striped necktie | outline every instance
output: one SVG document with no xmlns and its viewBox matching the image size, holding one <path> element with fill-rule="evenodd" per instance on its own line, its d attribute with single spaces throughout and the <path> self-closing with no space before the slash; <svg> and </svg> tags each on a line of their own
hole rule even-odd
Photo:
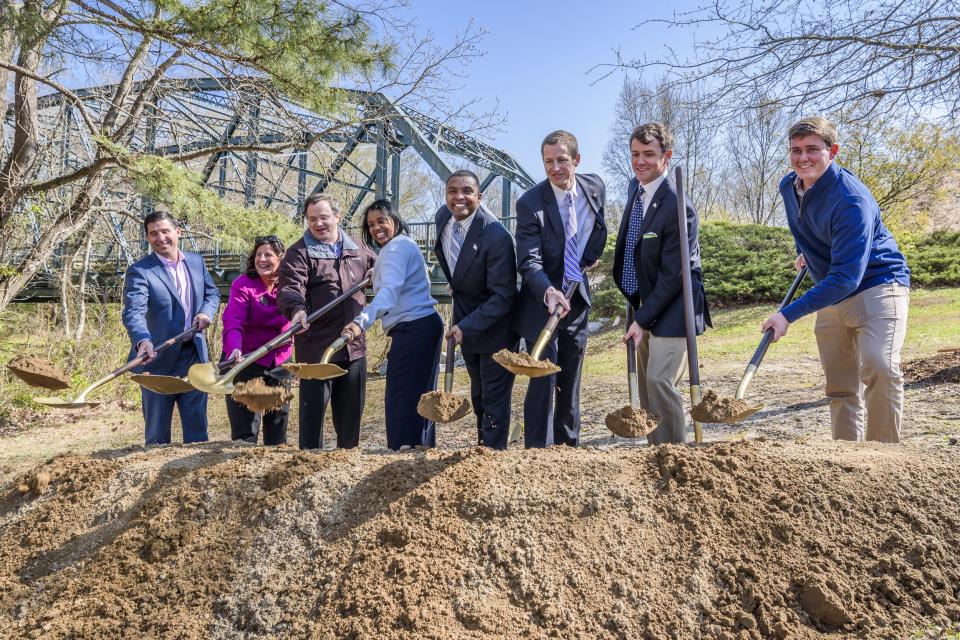
<svg viewBox="0 0 960 640">
<path fill-rule="evenodd" d="M 579 264 L 577 229 L 578 225 L 576 210 L 571 192 L 567 192 L 564 201 L 568 213 L 565 228 L 563 288 L 567 289 L 570 283 L 583 281 L 582 275 Z"/>
<path fill-rule="evenodd" d="M 453 221 L 453 224 L 451 236 L 451 248 L 450 255 L 448 260 L 451 273 L 455 270 L 457 260 L 461 251 L 463 240 L 463 228 L 461 223 L 457 221 Z"/>
<path fill-rule="evenodd" d="M 638 291 L 638 285 L 634 260 L 634 253 L 643 219 L 643 196 L 645 192 L 644 186 L 640 185 L 629 216 L 624 253 L 623 270 L 623 286 L 627 295 L 632 295 Z"/>
</svg>

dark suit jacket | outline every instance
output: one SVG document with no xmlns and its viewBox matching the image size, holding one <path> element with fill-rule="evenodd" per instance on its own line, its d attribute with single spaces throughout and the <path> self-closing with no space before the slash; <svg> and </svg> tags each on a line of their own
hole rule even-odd
<svg viewBox="0 0 960 640">
<path fill-rule="evenodd" d="M 564 269 L 563 259 L 565 234 L 557 200 L 549 180 L 544 180 L 523 194 L 516 204 L 517 229 L 516 240 L 519 271 L 522 283 L 513 318 L 514 329 L 525 339 L 534 339 L 547 321 L 548 315 L 543 300 L 549 286 L 561 289 Z M 607 232 L 604 216 L 605 187 L 600 177 L 593 174 L 576 174 L 578 190 L 585 194 L 595 215 L 594 227 L 580 261 L 581 271 L 598 260 L 604 248 Z M 590 294 L 585 273 L 577 295 L 590 306 Z"/>
<path fill-rule="evenodd" d="M 144 339 L 150 339 L 155 347 L 166 340 L 182 332 L 186 321 L 193 319 L 198 313 L 203 313 L 213 320 L 218 309 L 220 294 L 199 254 L 182 251 L 186 263 L 191 285 L 191 309 L 185 310 L 180 303 L 174 283 L 157 255 L 151 253 L 128 267 L 124 281 L 122 322 L 130 337 L 132 345 L 129 358 L 135 357 L 137 346 Z M 170 374 L 177 361 L 179 350 L 175 345 L 159 354 L 152 363 L 134 371 L 163 375 Z M 193 337 L 202 363 L 209 360 L 204 332 L 198 332 Z"/>
<path fill-rule="evenodd" d="M 444 204 L 437 212 L 435 218 L 437 239 L 434 247 L 438 262 L 450 285 L 453 295 L 453 322 L 463 333 L 462 353 L 492 353 L 512 346 L 515 340 L 510 324 L 510 314 L 517 292 L 516 255 L 513 240 L 501 223 L 482 207 L 476 212 L 463 243 L 455 271 L 451 273 L 441 240 L 444 228 L 452 220 L 452 214 Z"/>
<path fill-rule="evenodd" d="M 681 260 L 676 188 L 668 175 L 657 190 L 644 214 L 637 244 L 633 247 L 626 247 L 627 227 L 631 210 L 638 190 L 638 182 L 635 178 L 629 183 L 627 204 L 622 218 L 616 246 L 613 277 L 624 296 L 623 275 L 624 251 L 633 250 L 638 292 L 626 297 L 635 310 L 635 319 L 641 327 L 660 337 L 685 337 L 681 271 Z M 686 212 L 696 331 L 699 336 L 711 324 L 703 284 L 698 235 L 699 221 L 695 209 L 688 202 Z"/>
</svg>

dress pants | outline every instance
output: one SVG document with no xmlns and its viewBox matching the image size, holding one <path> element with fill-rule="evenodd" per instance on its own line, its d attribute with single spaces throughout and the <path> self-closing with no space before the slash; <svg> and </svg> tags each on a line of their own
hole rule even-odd
<svg viewBox="0 0 960 640">
<path fill-rule="evenodd" d="M 362 357 L 351 361 L 334 362 L 339 366 L 346 369 L 347 374 L 327 380 L 312 380 L 304 379 L 300 380 L 299 421 L 299 448 L 304 449 L 315 449 L 322 448 L 323 438 L 323 427 L 327 404 L 332 402 L 332 415 L 338 448 L 356 448 L 359 443 L 361 417 L 365 402 L 366 366 L 366 358 Z"/>
<path fill-rule="evenodd" d="M 264 412 L 254 412 L 234 400 L 229 394 L 225 399 L 228 416 L 231 428 L 231 439 L 257 443 L 261 426 L 264 434 L 264 446 L 286 444 L 287 439 L 286 435 L 289 411 L 289 402 L 275 410 Z M 234 383 L 243 382 L 261 378 L 267 386 L 290 386 L 289 375 L 286 371 L 286 381 L 279 378 L 283 374 L 266 375 L 268 369 L 259 364 L 255 363 L 242 370 L 234 379 Z"/>
<path fill-rule="evenodd" d="M 171 440 L 171 428 L 174 405 L 178 409 L 182 425 L 184 443 L 208 441 L 207 394 L 197 390 L 176 394 L 160 394 L 141 387 L 142 408 L 145 421 L 145 444 L 169 444 Z M 178 357 L 173 369 L 166 375 L 177 376 L 185 376 L 192 365 L 200 362 L 199 354 L 193 340 L 180 343 Z"/>
<path fill-rule="evenodd" d="M 686 416 L 684 411 L 682 395 L 677 386 L 681 380 L 687 360 L 687 352 L 686 337 L 660 337 L 652 335 L 649 331 L 645 331 L 637 347 L 638 384 L 640 405 L 646 412 L 661 416 L 656 429 L 647 435 L 648 443 L 652 445 L 668 443 L 686 443 Z"/>
<path fill-rule="evenodd" d="M 422 394 L 436 389 L 442 338 L 444 330 L 442 318 L 435 312 L 422 318 L 395 324 L 388 332 L 391 342 L 388 358 L 385 395 L 385 415 L 387 446 L 394 451 L 405 445 L 431 447 L 435 446 L 435 424 L 418 414 L 416 408 Z"/>
<path fill-rule="evenodd" d="M 815 333 L 826 380 L 826 394 L 830 400 L 833 439 L 857 441 L 862 440 L 896 443 L 900 441 L 904 392 L 900 353 L 905 339 L 909 302 L 909 288 L 897 283 L 888 283 L 868 289 L 818 312 L 815 327 Z M 864 433 L 864 409 L 866 413 L 866 428 Z"/>
<path fill-rule="evenodd" d="M 515 376 L 493 360 L 490 353 L 470 354 L 464 353 L 463 356 L 471 383 L 471 397 L 473 409 L 477 420 L 478 444 L 500 450 L 507 448 L 510 427 L 512 390 Z M 515 350 L 518 345 L 513 345 L 509 350 Z"/>
<path fill-rule="evenodd" d="M 578 445 L 580 428 L 579 393 L 583 360 L 587 342 L 589 308 L 580 296 L 575 296 L 570 312 L 559 323 L 555 336 L 544 349 L 540 359 L 547 359 L 560 366 L 561 371 L 552 375 L 530 379 L 524 403 L 524 442 L 526 448 L 541 448 L 555 444 Z M 535 341 L 525 337 L 527 351 L 532 350 Z"/>
</svg>

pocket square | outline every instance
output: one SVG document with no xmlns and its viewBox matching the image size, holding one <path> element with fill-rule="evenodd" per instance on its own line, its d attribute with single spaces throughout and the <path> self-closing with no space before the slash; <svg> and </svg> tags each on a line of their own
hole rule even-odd
<svg viewBox="0 0 960 640">
<path fill-rule="evenodd" d="M 656 238 L 658 237 L 656 233 L 654 232 L 647 232 L 643 234 L 642 238 L 645 239 L 651 239 Z"/>
</svg>

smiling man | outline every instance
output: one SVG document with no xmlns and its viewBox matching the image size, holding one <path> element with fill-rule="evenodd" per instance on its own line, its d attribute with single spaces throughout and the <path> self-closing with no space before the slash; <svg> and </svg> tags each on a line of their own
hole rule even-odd
<svg viewBox="0 0 960 640">
<path fill-rule="evenodd" d="M 773 329 L 775 341 L 786 334 L 789 323 L 816 311 L 815 333 L 826 380 L 826 394 L 830 399 L 832 427 L 834 439 L 899 442 L 903 405 L 903 379 L 900 367 L 900 352 L 905 338 L 909 301 L 910 271 L 897 243 L 882 221 L 879 207 L 866 185 L 834 161 L 839 149 L 837 129 L 823 117 L 809 117 L 796 122 L 789 130 L 789 157 L 794 170 L 779 183 L 787 218 L 798 252 L 796 268 L 806 265 L 816 285 L 782 311 L 771 315 L 762 325 L 762 330 Z"/>
<path fill-rule="evenodd" d="M 217 311 L 220 295 L 200 255 L 179 250 L 179 243 L 182 233 L 177 221 L 167 212 L 152 212 L 144 218 L 144 230 L 152 252 L 127 268 L 124 281 L 122 321 L 133 343 L 129 357 L 147 355 L 146 364 L 135 371 L 159 375 L 185 376 L 193 364 L 208 361 L 208 348 L 203 332 Z M 207 441 L 208 436 L 207 409 L 207 394 L 196 390 L 177 394 L 160 394 L 141 387 L 142 407 L 145 420 L 145 444 L 170 444 L 172 415 L 175 406 L 180 411 L 184 443 Z M 193 336 L 155 356 L 153 347 L 184 331 L 194 324 L 198 330 Z"/>
<path fill-rule="evenodd" d="M 580 427 L 579 394 L 581 372 L 587 340 L 587 325 L 591 300 L 586 271 L 597 263 L 605 245 L 607 230 L 604 219 L 605 186 L 598 175 L 576 173 L 580 160 L 577 139 L 569 132 L 558 130 L 547 135 L 540 146 L 546 178 L 523 194 L 516 204 L 516 247 L 522 284 L 513 318 L 513 327 L 531 349 L 551 313 L 560 305 L 562 317 L 554 337 L 541 356 L 561 366 L 559 373 L 530 380 L 524 403 L 524 434 L 526 447 L 545 447 L 554 444 L 578 445 Z M 564 295 L 575 282 L 580 286 L 569 301 Z"/>
<path fill-rule="evenodd" d="M 642 409 L 660 416 L 658 427 L 647 436 L 649 444 L 682 443 L 686 440 L 686 422 L 681 392 L 677 388 L 687 359 L 681 273 L 681 251 L 676 187 L 667 173 L 672 155 L 673 135 L 662 123 L 648 123 L 636 128 L 630 136 L 631 165 L 635 178 L 629 183 L 628 196 L 617 240 L 613 273 L 614 280 L 625 297 L 634 317 L 624 337 L 624 343 L 632 338 L 637 346 L 639 399 Z M 710 323 L 700 264 L 699 221 L 694 207 L 688 201 L 686 209 L 691 276 L 697 335 L 702 334 Z"/>
<path fill-rule="evenodd" d="M 482 193 L 477 175 L 467 170 L 457 170 L 446 181 L 445 194 L 446 204 L 437 211 L 435 219 L 437 234 L 435 253 L 452 291 L 453 303 L 453 323 L 446 336 L 459 344 L 471 382 L 471 401 L 477 421 L 478 443 L 496 449 L 506 449 L 510 425 L 510 407 L 514 375 L 494 362 L 491 355 L 502 349 L 515 350 L 518 341 L 510 327 L 510 314 L 517 292 L 516 255 L 512 238 L 499 221 L 481 207 Z"/>
</svg>

